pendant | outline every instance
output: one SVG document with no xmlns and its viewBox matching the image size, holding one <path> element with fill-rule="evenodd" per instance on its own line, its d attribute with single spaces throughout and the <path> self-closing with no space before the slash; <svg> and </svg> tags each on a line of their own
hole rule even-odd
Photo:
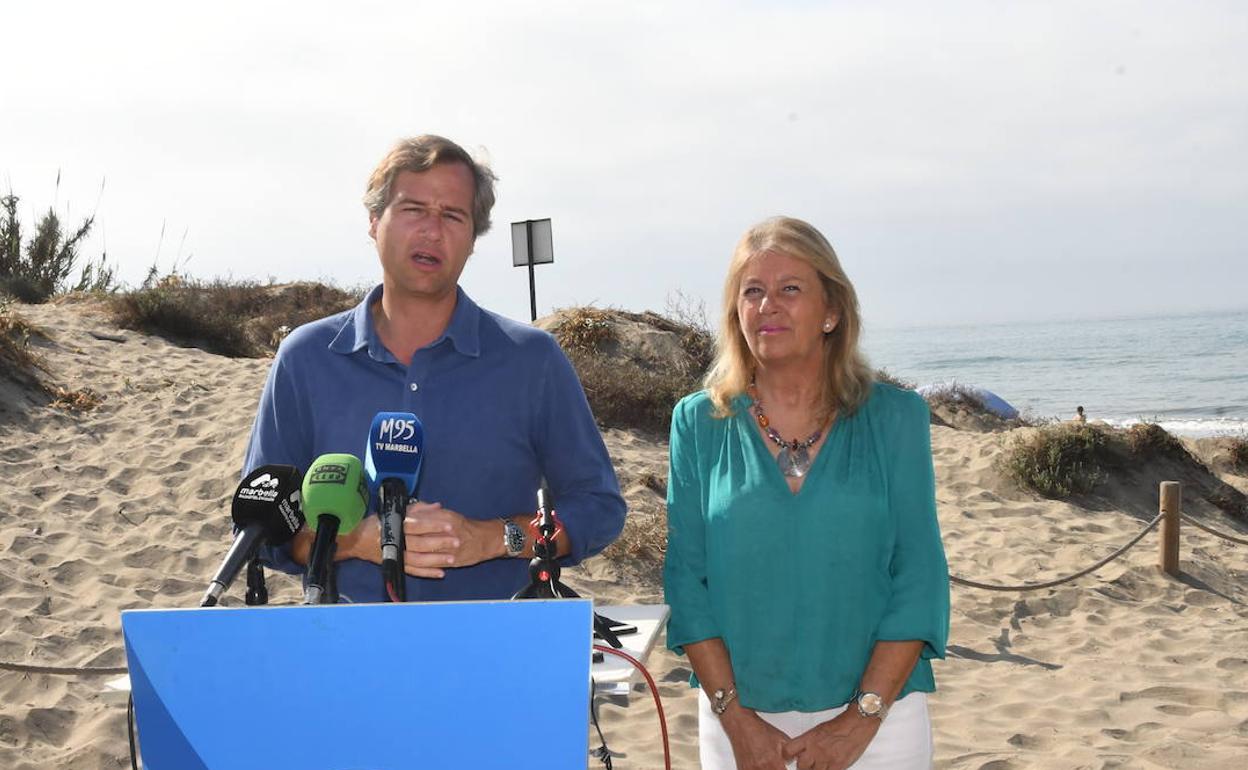
<svg viewBox="0 0 1248 770">
<path fill-rule="evenodd" d="M 780 449 L 777 459 L 777 463 L 784 477 L 803 478 L 809 470 L 811 463 L 807 447 L 799 446 L 795 448 L 786 445 Z"/>
</svg>

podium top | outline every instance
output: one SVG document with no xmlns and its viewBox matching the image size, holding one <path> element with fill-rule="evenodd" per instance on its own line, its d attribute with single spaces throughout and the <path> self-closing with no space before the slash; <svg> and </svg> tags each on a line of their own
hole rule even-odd
<svg viewBox="0 0 1248 770">
<path fill-rule="evenodd" d="M 420 767 L 544 768 L 585 766 L 588 731 L 591 605 L 588 600 L 552 600 L 150 610 L 121 613 L 144 765 L 151 770 L 179 770 L 286 767 L 362 770 Z M 541 751 L 530 751 L 533 719 L 539 716 L 544 728 Z M 539 660 L 536 671 L 524 665 L 527 660 Z"/>
</svg>

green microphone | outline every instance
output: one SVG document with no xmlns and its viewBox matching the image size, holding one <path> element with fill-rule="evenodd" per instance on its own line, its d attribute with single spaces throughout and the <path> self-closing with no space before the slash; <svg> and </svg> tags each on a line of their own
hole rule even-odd
<svg viewBox="0 0 1248 770">
<path fill-rule="evenodd" d="M 361 521 L 366 511 L 369 498 L 368 488 L 361 461 L 352 454 L 323 454 L 316 459 L 303 479 L 301 494 L 307 524 L 316 534 L 309 559 L 305 587 L 305 604 L 336 603 L 337 597 L 334 582 L 334 562 L 337 535 L 350 533 Z"/>
</svg>

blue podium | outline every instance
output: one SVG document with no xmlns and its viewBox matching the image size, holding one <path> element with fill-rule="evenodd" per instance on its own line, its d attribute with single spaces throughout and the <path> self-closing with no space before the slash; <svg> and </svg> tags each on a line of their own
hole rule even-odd
<svg viewBox="0 0 1248 770">
<path fill-rule="evenodd" d="M 586 768 L 593 605 L 587 600 L 532 600 L 519 602 L 472 602 L 146 610 L 121 613 L 142 758 L 147 770 L 213 770 L 298 768 L 302 770 L 407 770 L 413 768 Z"/>
</svg>

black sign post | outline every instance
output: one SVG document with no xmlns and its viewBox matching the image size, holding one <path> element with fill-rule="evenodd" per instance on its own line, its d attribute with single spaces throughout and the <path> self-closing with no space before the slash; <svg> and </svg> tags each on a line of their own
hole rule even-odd
<svg viewBox="0 0 1248 770">
<path fill-rule="evenodd" d="M 528 220 L 512 223 L 513 267 L 528 266 L 531 313 L 531 322 L 537 319 L 534 265 L 545 264 L 553 263 L 553 243 L 550 219 Z"/>
</svg>

